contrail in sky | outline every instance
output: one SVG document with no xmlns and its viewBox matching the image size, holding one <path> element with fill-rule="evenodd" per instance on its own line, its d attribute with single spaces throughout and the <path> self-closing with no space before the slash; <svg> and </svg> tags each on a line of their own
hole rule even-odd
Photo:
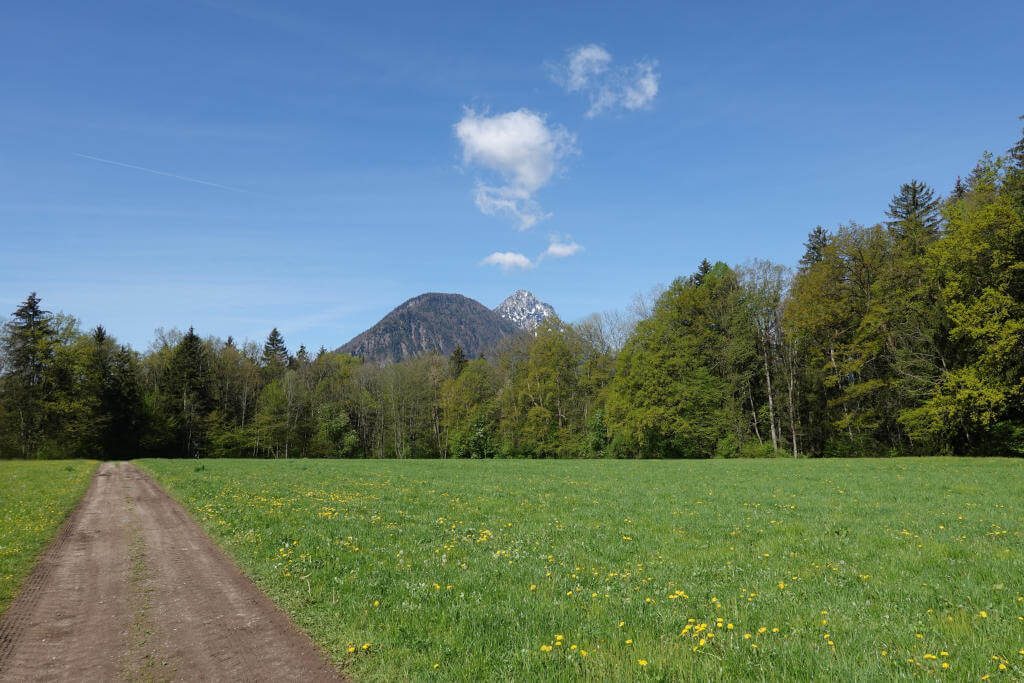
<svg viewBox="0 0 1024 683">
<path fill-rule="evenodd" d="M 224 185 L 199 179 L 174 174 L 158 170 L 135 165 L 79 153 L 75 153 L 75 156 L 100 162 L 143 171 L 155 174 L 185 181 L 236 192 L 251 194 L 248 190 Z"/>
</svg>

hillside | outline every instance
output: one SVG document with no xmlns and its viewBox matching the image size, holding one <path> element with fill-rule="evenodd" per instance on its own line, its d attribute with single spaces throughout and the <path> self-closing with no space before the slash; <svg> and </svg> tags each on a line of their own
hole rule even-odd
<svg viewBox="0 0 1024 683">
<path fill-rule="evenodd" d="M 474 300 L 458 294 L 446 293 L 426 293 L 408 300 L 390 312 L 376 324 L 336 350 L 376 362 L 394 362 L 433 350 L 447 356 L 460 344 L 467 355 L 472 358 L 491 348 L 503 337 L 514 333 L 519 329 L 516 324 Z"/>
</svg>

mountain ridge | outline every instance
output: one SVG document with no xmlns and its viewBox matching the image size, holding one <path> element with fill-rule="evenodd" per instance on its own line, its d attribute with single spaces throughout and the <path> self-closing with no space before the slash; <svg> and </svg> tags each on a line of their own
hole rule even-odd
<svg viewBox="0 0 1024 683">
<path fill-rule="evenodd" d="M 370 361 L 382 363 L 397 362 L 414 356 L 434 351 L 448 356 L 459 345 L 468 357 L 476 357 L 495 346 L 502 338 L 518 333 L 519 329 L 514 323 L 474 299 L 455 293 L 428 292 L 408 299 L 387 314 L 378 322 L 337 349 L 338 353 L 347 353 Z"/>
</svg>

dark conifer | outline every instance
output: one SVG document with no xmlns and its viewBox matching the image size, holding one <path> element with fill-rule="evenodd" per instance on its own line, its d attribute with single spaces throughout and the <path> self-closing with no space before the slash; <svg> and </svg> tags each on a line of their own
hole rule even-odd
<svg viewBox="0 0 1024 683">
<path fill-rule="evenodd" d="M 289 354 L 283 338 L 283 337 L 275 326 L 270 332 L 263 348 L 263 352 L 261 361 L 263 366 L 268 372 L 271 377 L 276 377 L 288 366 L 289 360 Z"/>
<path fill-rule="evenodd" d="M 900 192 L 892 198 L 886 213 L 891 220 L 886 224 L 897 238 L 906 237 L 913 234 L 922 233 L 928 237 L 936 236 L 941 225 L 940 200 L 936 198 L 933 189 L 916 179 L 901 185 Z"/>
<path fill-rule="evenodd" d="M 799 262 L 800 270 L 805 271 L 814 264 L 819 262 L 824 259 L 824 254 L 830 238 L 829 232 L 819 225 L 814 228 L 808 235 L 807 241 L 805 243 L 805 252 Z"/>
<path fill-rule="evenodd" d="M 459 346 L 458 344 L 452 353 L 449 359 L 449 369 L 451 377 L 456 378 L 459 376 L 467 364 L 468 360 L 460 344 Z"/>
</svg>

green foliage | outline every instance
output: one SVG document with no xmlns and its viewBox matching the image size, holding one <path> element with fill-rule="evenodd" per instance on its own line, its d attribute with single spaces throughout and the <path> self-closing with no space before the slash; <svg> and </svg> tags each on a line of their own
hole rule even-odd
<svg viewBox="0 0 1024 683">
<path fill-rule="evenodd" d="M 642 297 L 628 314 L 598 314 L 573 325 L 551 318 L 532 333 L 514 333 L 510 321 L 460 295 L 428 294 L 409 300 L 352 344 L 372 363 L 323 349 L 313 358 L 302 345 L 292 357 L 276 327 L 262 344 L 199 337 L 195 332 L 159 331 L 151 350 L 141 355 L 117 344 L 102 327 L 84 334 L 73 317 L 47 312 L 34 292 L 19 306 L 0 333 L 0 457 L 129 457 L 137 452 L 161 456 L 443 458 L 473 458 L 863 456 L 906 454 L 1021 454 L 1024 411 L 1024 137 L 1003 156 L 986 154 L 945 200 L 917 179 L 902 185 L 889 204 L 886 224 L 814 228 L 795 272 L 759 258 L 735 268 L 703 258 L 692 275 L 678 278 L 651 307 Z M 425 335 L 413 348 L 441 347 L 409 358 L 410 346 L 397 332 L 418 325 Z"/>
<path fill-rule="evenodd" d="M 607 403 L 609 425 L 612 432 L 619 435 L 619 442 L 642 457 L 709 457 L 715 453 L 716 445 L 733 427 L 737 410 L 729 380 L 734 369 L 723 349 L 731 347 L 739 331 L 740 319 L 739 288 L 735 273 L 721 262 L 712 268 L 699 270 L 697 276 L 687 279 L 677 279 L 658 301 L 650 319 L 641 322 L 619 355 Z"/>
</svg>

